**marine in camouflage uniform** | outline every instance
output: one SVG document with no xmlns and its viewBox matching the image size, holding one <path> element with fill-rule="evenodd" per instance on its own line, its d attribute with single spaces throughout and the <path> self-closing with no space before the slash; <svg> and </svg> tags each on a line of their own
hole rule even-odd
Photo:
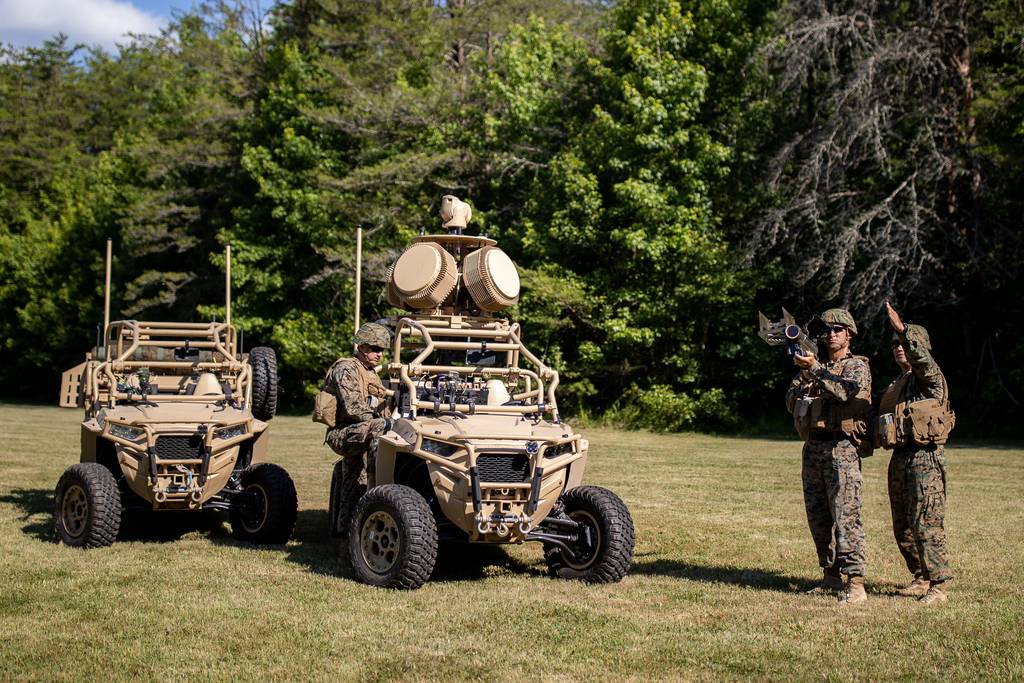
<svg viewBox="0 0 1024 683">
<path fill-rule="evenodd" d="M 347 536 L 350 517 L 359 499 L 367 489 L 374 487 L 375 457 L 378 437 L 390 429 L 391 421 L 380 414 L 386 394 L 385 389 L 374 369 L 380 363 L 384 351 L 390 344 L 390 333 L 385 326 L 375 323 L 367 323 L 360 327 L 352 341 L 358 346 L 353 356 L 336 361 L 329 371 L 323 389 L 337 398 L 336 426 L 327 430 L 325 441 L 341 458 L 335 465 L 332 478 L 329 511 L 332 536 Z"/>
<path fill-rule="evenodd" d="M 852 603 L 866 601 L 863 579 L 866 570 L 865 537 L 861 515 L 863 488 L 860 457 L 870 454 L 871 443 L 867 441 L 867 422 L 870 410 L 871 376 L 867 359 L 850 353 L 849 341 L 858 331 L 852 316 L 844 309 L 830 309 L 819 317 L 826 326 L 829 360 L 823 364 L 812 356 L 795 355 L 794 360 L 802 369 L 792 381 L 786 395 L 787 408 L 793 415 L 798 431 L 805 440 L 802 455 L 802 479 L 806 516 L 824 578 L 811 592 L 837 591 L 843 588 L 842 573 L 848 577 L 848 590 L 840 597 L 843 602 Z"/>
<path fill-rule="evenodd" d="M 888 468 L 888 485 L 895 540 L 910 572 L 914 575 L 914 581 L 899 590 L 900 594 L 910 596 L 919 595 L 926 605 L 945 601 L 945 582 L 952 579 L 944 528 L 947 460 L 942 443 L 920 443 L 912 437 L 913 428 L 904 420 L 899 426 L 897 440 Z M 893 340 L 894 357 L 902 373 L 890 384 L 880 401 L 880 417 L 884 418 L 896 412 L 895 419 L 900 420 L 900 407 L 934 398 L 932 405 L 947 422 L 948 428 L 939 440 L 943 442 L 952 426 L 952 413 L 948 409 L 948 386 L 938 365 L 930 353 L 931 345 L 927 331 L 921 326 L 903 324 L 897 312 L 887 302 L 886 307 L 895 332 Z"/>
</svg>

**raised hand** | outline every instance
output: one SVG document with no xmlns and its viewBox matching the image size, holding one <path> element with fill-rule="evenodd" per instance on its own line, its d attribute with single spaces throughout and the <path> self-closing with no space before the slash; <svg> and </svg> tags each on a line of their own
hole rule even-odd
<svg viewBox="0 0 1024 683">
<path fill-rule="evenodd" d="M 892 326 L 897 332 L 901 333 L 905 332 L 906 326 L 902 321 L 897 311 L 887 302 L 885 302 L 886 311 L 890 322 Z"/>
</svg>

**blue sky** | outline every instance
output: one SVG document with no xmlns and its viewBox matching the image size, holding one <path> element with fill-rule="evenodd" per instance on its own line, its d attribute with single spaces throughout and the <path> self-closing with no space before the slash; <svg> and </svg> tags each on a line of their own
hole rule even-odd
<svg viewBox="0 0 1024 683">
<path fill-rule="evenodd" d="M 116 43 L 126 42 L 125 33 L 156 33 L 169 21 L 175 9 L 190 9 L 193 0 L 0 0 L 0 43 L 19 46 L 36 45 L 61 31 L 69 36 L 69 42 L 101 46 L 112 51 Z"/>
</svg>

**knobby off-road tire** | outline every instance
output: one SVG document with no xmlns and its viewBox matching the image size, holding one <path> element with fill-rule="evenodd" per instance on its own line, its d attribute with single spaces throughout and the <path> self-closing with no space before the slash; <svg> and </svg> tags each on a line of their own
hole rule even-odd
<svg viewBox="0 0 1024 683">
<path fill-rule="evenodd" d="M 271 463 L 261 463 L 246 468 L 241 475 L 241 488 L 252 495 L 252 499 L 236 498 L 230 510 L 230 521 L 234 535 L 239 539 L 257 543 L 272 544 L 285 543 L 290 537 L 295 525 L 297 514 L 297 496 L 293 480 L 282 467 Z"/>
<path fill-rule="evenodd" d="M 550 572 L 554 576 L 570 579 L 577 579 L 593 583 L 610 583 L 620 581 L 628 572 L 632 563 L 634 544 L 634 528 L 630 513 L 620 498 L 608 489 L 592 486 L 583 486 L 569 490 L 560 497 L 566 513 L 573 520 L 588 526 L 595 539 L 593 547 L 589 549 L 580 547 L 580 557 L 570 558 L 562 549 L 550 544 L 544 545 L 544 556 Z"/>
<path fill-rule="evenodd" d="M 252 414 L 261 421 L 269 421 L 275 416 L 277 405 L 277 390 L 278 382 L 276 356 L 274 350 L 268 347 L 254 347 L 249 354 L 249 363 L 252 369 Z"/>
<path fill-rule="evenodd" d="M 114 477 L 106 467 L 96 463 L 80 463 L 66 469 L 55 488 L 55 508 L 54 512 L 55 530 L 61 542 L 71 547 L 94 548 L 108 546 L 113 543 L 119 532 L 122 509 L 119 491 Z"/>
<path fill-rule="evenodd" d="M 410 487 L 392 484 L 379 486 L 369 490 L 361 499 L 351 520 L 348 540 L 349 558 L 353 571 L 359 580 L 373 586 L 400 589 L 417 589 L 428 580 L 436 563 L 438 547 L 436 523 L 429 506 L 423 497 Z"/>
</svg>

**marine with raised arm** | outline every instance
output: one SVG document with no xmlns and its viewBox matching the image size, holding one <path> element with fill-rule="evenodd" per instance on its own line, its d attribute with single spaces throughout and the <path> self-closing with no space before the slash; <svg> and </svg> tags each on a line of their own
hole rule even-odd
<svg viewBox="0 0 1024 683">
<path fill-rule="evenodd" d="M 892 340 L 893 355 L 901 374 L 893 380 L 880 399 L 877 436 L 880 446 L 893 451 L 888 470 L 888 485 L 895 540 L 914 579 L 898 591 L 903 596 L 919 596 L 922 604 L 931 605 L 946 602 L 946 583 L 954 577 L 949 564 L 944 525 L 946 501 L 946 459 L 944 446 L 956 418 L 950 407 L 948 383 L 932 355 L 929 335 L 925 327 L 903 323 L 897 311 L 887 302 L 886 309 L 894 334 Z"/>
</svg>

